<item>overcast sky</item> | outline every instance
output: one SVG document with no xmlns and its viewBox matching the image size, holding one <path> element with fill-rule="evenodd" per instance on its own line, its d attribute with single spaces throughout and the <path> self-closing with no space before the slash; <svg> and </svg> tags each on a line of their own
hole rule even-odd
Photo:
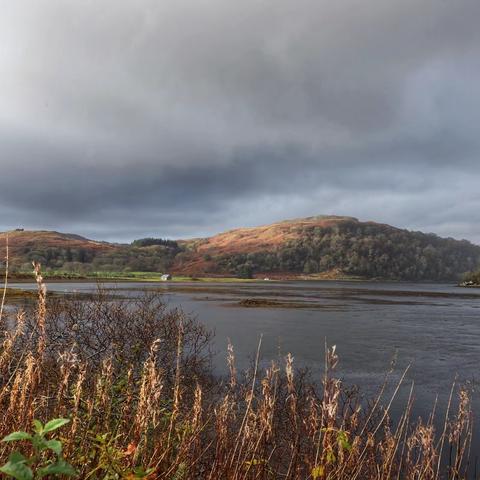
<svg viewBox="0 0 480 480">
<path fill-rule="evenodd" d="M 0 230 L 17 227 L 55 229 L 101 239 L 125 241 L 145 236 L 186 237 L 207 235 L 237 226 L 258 225 L 282 219 L 321 214 L 347 215 L 480 242 L 480 0 L 0 0 Z"/>
</svg>

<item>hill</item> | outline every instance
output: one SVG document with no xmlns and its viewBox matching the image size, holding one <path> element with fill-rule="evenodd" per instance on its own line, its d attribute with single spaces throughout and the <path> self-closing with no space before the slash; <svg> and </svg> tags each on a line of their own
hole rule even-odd
<svg viewBox="0 0 480 480">
<path fill-rule="evenodd" d="M 0 254 L 5 258 L 5 247 L 7 233 L 9 241 L 9 260 L 11 272 L 31 272 L 32 261 L 40 261 L 44 270 L 49 271 L 88 274 L 97 271 L 107 272 L 136 270 L 151 271 L 163 271 L 171 265 L 171 260 L 179 251 L 176 243 L 162 240 L 139 245 L 135 241 L 130 245 L 109 243 L 87 239 L 78 235 L 61 233 L 52 231 L 14 231 L 0 233 Z"/>
<path fill-rule="evenodd" d="M 210 273 L 235 274 L 241 276 L 262 275 L 267 274 L 271 276 L 330 274 L 334 276 L 350 275 L 371 278 L 415 280 L 439 280 L 459 278 L 463 274 L 476 268 L 480 261 L 480 247 L 465 240 L 460 241 L 420 232 L 414 232 L 374 222 L 361 222 L 354 217 L 318 216 L 299 219 L 289 220 L 259 227 L 237 229 L 208 238 L 184 243 L 189 255 L 177 257 L 174 268 L 180 272 L 200 275 Z"/>
<path fill-rule="evenodd" d="M 32 260 L 40 261 L 46 269 L 87 274 L 97 271 L 141 271 L 170 272 L 181 275 L 198 276 L 210 275 L 247 277 L 258 276 L 278 277 L 319 276 L 331 278 L 346 276 L 403 280 L 438 280 L 457 279 L 465 273 L 477 269 L 480 264 L 480 247 L 466 241 L 406 230 L 374 222 L 361 222 L 354 217 L 318 216 L 278 222 L 267 226 L 234 229 L 208 238 L 176 241 L 150 238 L 136 240 L 129 245 L 92 241 L 79 236 L 42 231 L 9 232 L 11 270 L 18 271 L 29 269 Z M 0 246 L 4 241 L 5 233 L 0 235 Z"/>
<path fill-rule="evenodd" d="M 100 253 L 108 251 L 114 248 L 112 244 L 90 240 L 75 234 L 66 234 L 53 231 L 45 231 L 41 230 L 33 231 L 16 230 L 0 233 L 0 248 L 5 249 L 7 233 L 8 235 L 10 267 L 14 270 L 31 269 L 31 264 L 32 260 L 40 260 L 45 265 L 54 263 L 55 258 L 60 258 L 64 252 L 64 258 L 62 258 L 62 266 L 65 260 L 83 263 L 87 262 Z"/>
</svg>

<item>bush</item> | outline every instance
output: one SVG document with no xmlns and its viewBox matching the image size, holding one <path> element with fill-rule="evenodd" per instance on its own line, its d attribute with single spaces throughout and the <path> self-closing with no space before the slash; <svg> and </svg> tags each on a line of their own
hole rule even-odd
<svg viewBox="0 0 480 480">
<path fill-rule="evenodd" d="M 62 454 L 63 445 L 61 441 L 55 438 L 47 438 L 48 434 L 69 423 L 68 419 L 57 418 L 50 421 L 44 425 L 38 420 L 33 420 L 34 430 L 32 434 L 22 431 L 13 432 L 2 439 L 3 442 L 17 442 L 19 441 L 28 442 L 32 453 L 27 457 L 16 450 L 10 454 L 8 462 L 0 468 L 0 472 L 5 474 L 18 480 L 27 480 L 45 478 L 60 477 L 64 476 L 71 477 L 76 477 L 77 473 L 73 467 L 63 459 Z"/>
<path fill-rule="evenodd" d="M 335 347 L 327 350 L 324 376 L 320 385 L 311 382 L 305 372 L 296 371 L 291 354 L 261 370 L 257 360 L 244 375 L 237 374 L 232 346 L 228 345 L 229 378 L 215 380 L 209 367 L 209 331 L 179 310 L 169 310 L 158 295 L 146 295 L 137 300 L 117 300 L 102 290 L 92 297 L 49 301 L 37 267 L 39 298 L 36 308 L 1 320 L 5 328 L 0 350 L 0 437 L 15 432 L 10 440 L 29 441 L 28 430 L 34 419 L 70 418 L 62 430 L 61 445 L 54 439 L 37 439 L 33 449 L 26 443 L 21 457 L 9 441 L 0 448 L 0 459 L 6 468 L 52 468 L 64 459 L 78 471 L 78 478 L 227 479 L 328 479 L 332 480 L 394 478 L 406 480 L 465 479 L 472 429 L 469 391 L 460 389 L 457 412 L 452 416 L 453 402 L 445 416 L 445 426 L 436 434 L 431 418 L 426 422 L 410 422 L 411 399 L 400 421 L 395 427 L 389 420 L 389 408 L 396 394 L 382 407 L 385 384 L 374 401 L 364 403 L 356 390 L 345 387 L 335 374 L 338 358 Z M 36 423 L 38 435 L 42 435 L 50 428 Z M 41 449 L 48 441 L 50 453 Z M 395 391 L 402 385 L 403 375 Z"/>
</svg>

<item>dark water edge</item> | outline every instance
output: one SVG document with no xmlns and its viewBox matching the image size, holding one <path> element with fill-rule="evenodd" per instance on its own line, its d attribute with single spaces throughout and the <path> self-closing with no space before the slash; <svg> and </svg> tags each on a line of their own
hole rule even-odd
<svg viewBox="0 0 480 480">
<path fill-rule="evenodd" d="M 405 406 L 412 382 L 414 386 L 413 420 L 419 416 L 426 419 L 437 401 L 438 422 L 443 419 L 453 381 L 467 383 L 474 389 L 473 407 L 476 418 L 480 418 L 480 397 L 476 389 L 479 376 L 480 350 L 480 290 L 466 289 L 447 284 L 360 282 L 309 282 L 265 282 L 238 284 L 153 283 L 105 284 L 104 288 L 115 288 L 118 294 L 129 296 L 139 295 L 143 289 L 161 291 L 172 307 L 180 306 L 214 331 L 214 368 L 219 375 L 226 373 L 226 346 L 229 338 L 234 346 L 239 370 L 249 368 L 261 336 L 262 340 L 260 363 L 264 367 L 273 359 L 282 362 L 285 355 L 291 351 L 297 366 L 309 368 L 314 379 L 322 379 L 325 343 L 336 346 L 340 359 L 337 373 L 347 385 L 359 385 L 364 396 L 376 395 L 393 360 L 395 364 L 389 378 L 390 387 L 386 392 L 385 403 L 405 370 L 409 367 L 403 384 L 392 406 L 392 419 L 398 418 Z M 49 286 L 52 292 L 88 292 L 96 289 L 96 283 L 56 283 Z M 480 428 L 476 421 L 473 452 L 480 452 Z M 18 288 L 36 288 L 23 282 Z"/>
</svg>

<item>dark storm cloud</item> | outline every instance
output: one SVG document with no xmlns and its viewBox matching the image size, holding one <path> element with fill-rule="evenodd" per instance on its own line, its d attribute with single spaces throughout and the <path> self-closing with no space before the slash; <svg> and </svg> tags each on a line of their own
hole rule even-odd
<svg viewBox="0 0 480 480">
<path fill-rule="evenodd" d="M 26 226 L 67 230 L 107 239 L 129 239 L 144 235 L 188 236 L 205 234 L 244 224 L 257 224 L 284 218 L 325 213 L 346 214 L 480 241 L 480 197 L 477 186 L 480 179 L 478 123 L 480 119 L 480 31 L 477 27 L 480 5 L 477 0 L 412 0 L 268 1 L 180 0 L 172 2 L 154 0 L 118 1 L 17 0 L 4 6 L 0 22 L 0 199 L 3 214 L 0 227 Z"/>
</svg>

